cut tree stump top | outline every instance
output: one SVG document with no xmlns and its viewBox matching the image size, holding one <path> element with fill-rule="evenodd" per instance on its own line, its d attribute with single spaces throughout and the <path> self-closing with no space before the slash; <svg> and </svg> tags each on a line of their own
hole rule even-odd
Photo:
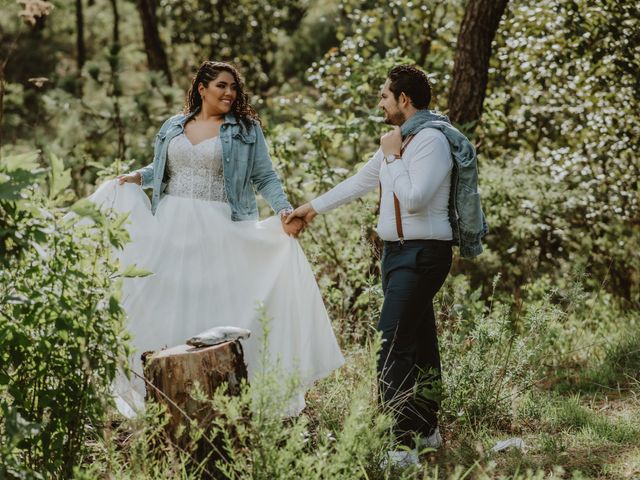
<svg viewBox="0 0 640 480">
<path fill-rule="evenodd" d="M 238 339 L 212 346 L 195 347 L 184 344 L 161 350 L 147 356 L 143 374 L 153 387 L 147 385 L 147 397 L 166 405 L 173 419 L 168 426 L 171 433 L 175 433 L 179 425 L 184 423 L 184 413 L 197 422 L 204 427 L 215 414 L 210 403 L 196 401 L 192 395 L 197 384 L 206 397 L 211 399 L 216 389 L 225 383 L 227 393 L 233 395 L 239 393 L 241 380 L 248 378 L 242 347 Z"/>
</svg>

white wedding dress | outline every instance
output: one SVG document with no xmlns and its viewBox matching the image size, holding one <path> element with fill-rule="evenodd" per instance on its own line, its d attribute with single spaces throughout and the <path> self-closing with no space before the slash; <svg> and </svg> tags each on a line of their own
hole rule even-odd
<svg viewBox="0 0 640 480">
<path fill-rule="evenodd" d="M 337 343 L 312 271 L 298 242 L 285 234 L 277 216 L 261 221 L 232 222 L 225 194 L 222 172 L 222 155 L 219 137 L 213 137 L 194 146 L 183 133 L 172 140 L 167 151 L 169 180 L 166 193 L 161 199 L 155 216 L 151 213 L 149 200 L 140 187 L 132 184 L 118 185 L 116 180 L 106 182 L 89 198 L 101 206 L 130 214 L 129 232 L 132 240 L 119 255 L 122 266 L 132 264 L 154 273 L 148 277 L 127 279 L 124 284 L 122 305 L 128 316 L 128 327 L 135 352 L 129 362 L 132 370 L 142 376 L 140 356 L 143 352 L 181 344 L 194 335 L 215 326 L 235 326 L 250 329 L 251 338 L 242 341 L 250 381 L 259 367 L 262 332 L 258 305 L 263 305 L 269 319 L 268 354 L 272 362 L 279 362 L 283 375 L 297 375 L 301 388 L 287 409 L 287 414 L 298 414 L 304 406 L 304 393 L 313 382 L 341 366 L 344 360 Z M 114 384 L 114 396 L 119 410 L 130 417 L 143 408 L 145 389 L 142 380 L 133 375 L 130 380 L 120 375 Z"/>
</svg>

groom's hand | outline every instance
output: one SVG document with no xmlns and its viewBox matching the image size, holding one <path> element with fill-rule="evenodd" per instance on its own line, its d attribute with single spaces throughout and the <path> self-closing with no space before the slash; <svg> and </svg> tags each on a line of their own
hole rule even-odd
<svg viewBox="0 0 640 480">
<path fill-rule="evenodd" d="M 402 146 L 402 138 L 401 134 L 400 127 L 396 126 L 390 131 L 381 136 L 380 142 L 380 146 L 385 156 L 389 154 L 393 154 L 400 155 Z"/>
<path fill-rule="evenodd" d="M 296 220 L 297 219 L 301 219 L 305 225 L 309 224 L 317 215 L 317 213 L 310 203 L 307 203 L 295 209 L 287 218 L 285 222 L 287 224 Z"/>
</svg>

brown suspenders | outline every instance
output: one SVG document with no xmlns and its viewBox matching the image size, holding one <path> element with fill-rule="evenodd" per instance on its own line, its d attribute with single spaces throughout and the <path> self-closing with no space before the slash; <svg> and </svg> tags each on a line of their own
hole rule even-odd
<svg viewBox="0 0 640 480">
<path fill-rule="evenodd" d="M 401 244 L 404 243 L 404 237 L 401 218 L 400 206 L 399 201 L 395 193 L 393 193 L 395 214 L 396 227 L 398 236 Z M 413 139 L 416 135 L 411 135 L 407 137 L 406 141 L 402 147 L 401 152 L 401 157 L 409 144 Z M 381 183 L 380 182 L 379 205 L 381 204 L 382 188 Z M 378 207 L 378 212 L 380 209 Z"/>
</svg>

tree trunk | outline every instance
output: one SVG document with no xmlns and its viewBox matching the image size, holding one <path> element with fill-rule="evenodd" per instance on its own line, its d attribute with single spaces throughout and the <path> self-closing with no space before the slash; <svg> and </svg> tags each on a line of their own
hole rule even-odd
<svg viewBox="0 0 640 480">
<path fill-rule="evenodd" d="M 113 29 L 113 43 L 120 46 L 119 37 L 119 12 L 117 2 L 117 0 L 111 0 L 112 9 L 114 18 Z"/>
<path fill-rule="evenodd" d="M 466 124 L 477 122 L 481 117 L 488 77 L 488 71 L 491 54 L 491 45 L 497 31 L 500 20 L 505 10 L 508 0 L 469 0 L 458 36 L 452 83 L 448 99 L 449 115 L 452 121 L 459 124 Z"/>
<path fill-rule="evenodd" d="M 112 96 L 114 107 L 114 115 L 113 120 L 116 130 L 118 138 L 117 149 L 117 158 L 123 159 L 126 151 L 126 137 L 125 139 L 126 130 L 124 126 L 119 100 L 123 92 L 120 77 L 121 59 L 120 55 L 121 49 L 119 29 L 119 20 L 120 20 L 117 0 L 110 1 L 112 7 L 113 17 L 113 28 L 112 32 L 113 38 L 111 50 L 109 56 L 109 64 L 111 68 L 111 76 Z"/>
<path fill-rule="evenodd" d="M 159 35 L 156 14 L 156 5 L 155 0 L 137 0 L 137 6 L 140 16 L 142 24 L 145 49 L 150 69 L 163 72 L 165 75 L 169 84 L 172 85 L 172 79 L 168 64 L 167 57 Z"/>
<path fill-rule="evenodd" d="M 77 61 L 78 73 L 80 76 L 80 73 L 86 60 L 86 49 L 84 37 L 84 30 L 83 7 L 82 0 L 76 0 L 76 33 L 77 55 Z"/>
<path fill-rule="evenodd" d="M 226 382 L 228 394 L 238 394 L 240 390 L 240 380 L 247 377 L 241 344 L 237 340 L 213 346 L 200 348 L 182 345 L 159 351 L 147 357 L 144 372 L 145 377 L 153 386 L 147 385 L 147 397 L 165 405 L 173 418 L 167 428 L 174 441 L 180 441 L 176 436 L 179 426 L 187 424 L 185 415 L 194 420 L 205 429 L 215 414 L 209 403 L 195 401 L 191 396 L 197 383 L 206 397 L 211 399 L 216 388 Z"/>
</svg>

